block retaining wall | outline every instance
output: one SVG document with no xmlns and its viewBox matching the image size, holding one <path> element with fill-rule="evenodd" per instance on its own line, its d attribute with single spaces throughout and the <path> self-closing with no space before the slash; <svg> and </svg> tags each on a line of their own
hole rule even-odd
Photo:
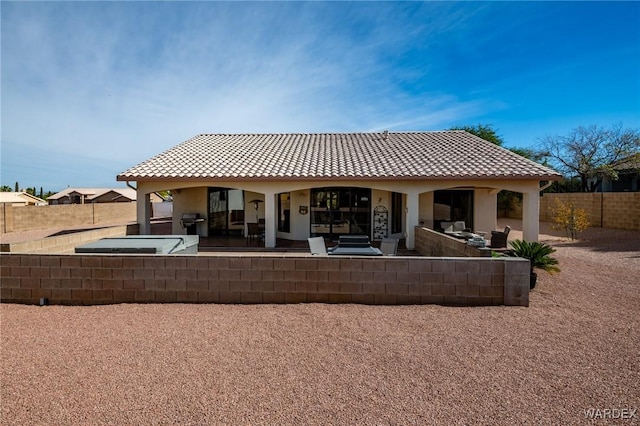
<svg viewBox="0 0 640 426">
<path fill-rule="evenodd" d="M 287 253 L 277 254 L 157 255 L 65 255 L 1 254 L 0 259 L 0 298 L 2 302 L 38 304 L 41 298 L 47 298 L 50 304 L 83 305 L 125 303 L 297 303 L 303 302 L 385 304 L 437 304 L 471 306 L 480 305 L 509 305 L 528 306 L 529 290 L 529 261 L 515 258 L 464 258 L 390 257 L 378 258 L 356 257 L 324 257 Z"/>
<path fill-rule="evenodd" d="M 28 231 L 51 228 L 66 228 L 99 224 L 122 223 L 136 221 L 136 202 L 131 202 L 121 203 L 104 203 L 34 206 L 14 206 L 4 203 L 0 207 L 2 214 L 0 214 L 0 232 L 6 233 Z"/>
<path fill-rule="evenodd" d="M 466 241 L 458 239 L 424 227 L 415 227 L 415 249 L 420 255 L 436 257 L 444 256 L 451 257 L 491 257 L 491 250 L 480 249 L 466 244 Z"/>
</svg>

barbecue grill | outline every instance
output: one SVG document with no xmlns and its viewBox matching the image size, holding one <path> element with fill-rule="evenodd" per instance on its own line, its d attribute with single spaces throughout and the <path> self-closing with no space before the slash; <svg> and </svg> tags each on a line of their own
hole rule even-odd
<svg viewBox="0 0 640 426">
<path fill-rule="evenodd" d="M 183 228 L 186 229 L 188 235 L 197 235 L 197 223 L 203 222 L 206 220 L 198 213 L 183 213 L 180 222 Z"/>
</svg>

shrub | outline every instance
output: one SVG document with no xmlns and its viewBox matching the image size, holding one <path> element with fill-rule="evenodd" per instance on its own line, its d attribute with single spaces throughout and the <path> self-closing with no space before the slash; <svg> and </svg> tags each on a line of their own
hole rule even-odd
<svg viewBox="0 0 640 426">
<path fill-rule="evenodd" d="M 577 238 L 577 234 L 587 229 L 590 225 L 588 219 L 586 211 L 584 209 L 576 208 L 573 203 L 569 202 L 565 203 L 556 198 L 555 201 L 556 206 L 552 209 L 553 219 L 555 223 L 551 228 L 555 230 L 565 230 L 567 234 L 567 237 L 573 240 Z"/>
<path fill-rule="evenodd" d="M 559 272 L 561 270 L 556 266 L 559 261 L 550 255 L 556 251 L 556 250 L 547 244 L 538 242 L 529 242 L 521 240 L 515 240 L 510 243 L 513 248 L 509 254 L 530 260 L 532 272 L 534 268 L 541 269 L 549 273 Z"/>
</svg>

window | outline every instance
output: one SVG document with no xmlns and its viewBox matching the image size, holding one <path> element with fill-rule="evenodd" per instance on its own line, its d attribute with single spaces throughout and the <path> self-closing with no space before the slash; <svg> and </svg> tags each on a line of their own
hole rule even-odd
<svg viewBox="0 0 640 426">
<path fill-rule="evenodd" d="M 473 190 L 443 190 L 434 192 L 434 221 L 435 229 L 441 229 L 440 223 L 444 221 L 450 222 L 459 221 L 464 221 L 467 228 L 473 229 Z"/>
<path fill-rule="evenodd" d="M 209 206 L 208 217 L 209 236 L 220 235 L 242 234 L 244 227 L 244 218 L 245 214 L 244 207 L 244 194 L 242 190 L 214 187 L 208 189 L 208 202 Z"/>
<path fill-rule="evenodd" d="M 279 194 L 278 201 L 278 231 L 283 232 L 290 233 L 290 192 Z"/>
</svg>

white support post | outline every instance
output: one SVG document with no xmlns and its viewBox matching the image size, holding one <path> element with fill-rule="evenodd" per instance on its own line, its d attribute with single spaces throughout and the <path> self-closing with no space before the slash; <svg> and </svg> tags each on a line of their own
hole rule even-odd
<svg viewBox="0 0 640 426">
<path fill-rule="evenodd" d="M 417 193 L 411 192 L 407 194 L 406 201 L 406 249 L 413 250 L 415 246 L 415 226 L 419 226 L 419 194 Z"/>
<path fill-rule="evenodd" d="M 267 192 L 265 195 L 265 248 L 276 248 L 276 212 L 275 193 Z"/>
<path fill-rule="evenodd" d="M 139 227 L 139 235 L 150 235 L 151 206 L 150 193 L 142 194 L 138 191 L 136 204 L 137 214 L 137 220 Z"/>
<path fill-rule="evenodd" d="M 523 217 L 522 221 L 523 229 L 523 240 L 532 242 L 539 240 L 539 211 L 540 197 L 538 187 L 534 190 L 528 191 L 523 193 Z"/>
</svg>

